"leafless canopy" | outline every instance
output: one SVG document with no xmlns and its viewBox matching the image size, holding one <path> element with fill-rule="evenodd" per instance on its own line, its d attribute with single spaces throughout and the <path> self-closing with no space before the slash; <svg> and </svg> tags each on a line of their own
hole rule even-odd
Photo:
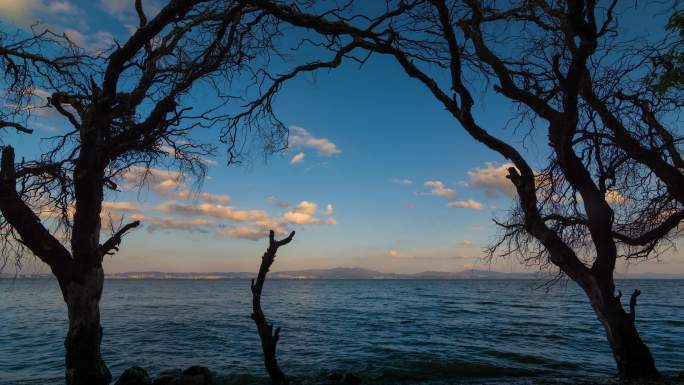
<svg viewBox="0 0 684 385">
<path fill-rule="evenodd" d="M 277 18 L 313 32 L 314 45 L 344 58 L 364 51 L 367 55 L 380 54 L 392 57 L 408 76 L 419 81 L 472 137 L 511 162 L 507 177 L 516 188 L 518 200 L 507 218 L 496 222 L 502 227 L 501 237 L 490 249 L 490 257 L 499 254 L 517 256 L 529 264 L 554 265 L 583 288 L 605 328 L 620 374 L 626 377 L 646 377 L 658 375 L 652 356 L 640 337 L 634 323 L 637 290 L 632 294 L 628 313 L 615 290 L 614 271 L 618 258 L 643 259 L 658 257 L 684 229 L 684 167 L 679 112 L 682 103 L 680 87 L 654 91 L 644 79 L 652 73 L 661 49 L 673 43 L 669 35 L 657 42 L 630 35 L 619 29 L 617 0 L 516 1 L 440 0 L 387 1 L 383 6 L 349 2 L 342 6 L 323 1 L 291 3 L 267 0 L 251 0 Z M 482 84 L 493 85 L 493 91 L 512 104 L 523 135 L 537 138 L 541 133 L 549 145 L 541 151 L 547 158 L 539 165 L 519 146 L 494 135 L 491 128 L 481 126 L 474 95 L 483 91 Z M 340 65 L 337 60 L 320 67 Z"/>
<path fill-rule="evenodd" d="M 206 167 L 203 158 L 216 152 L 215 141 L 206 139 L 211 135 L 222 138 L 226 145 L 229 163 L 237 162 L 254 143 L 268 154 L 286 147 L 287 128 L 274 116 L 270 101 L 250 110 L 249 115 L 236 117 L 248 95 L 258 95 L 273 79 L 267 69 L 274 61 L 286 66 L 287 60 L 275 49 L 274 42 L 281 34 L 278 23 L 265 23 L 266 12 L 241 1 L 172 0 L 154 16 L 145 15 L 141 0 L 134 2 L 140 24 L 129 38 L 106 50 L 97 52 L 76 46 L 67 36 L 43 30 L 9 32 L 6 25 L 0 33 L 0 65 L 3 94 L 0 109 L 0 126 L 6 142 L 11 131 L 30 133 L 38 115 L 47 113 L 62 118 L 65 128 L 61 134 L 45 139 L 46 150 L 39 159 L 18 162 L 13 167 L 9 158 L 3 187 L 13 199 L 4 199 L 8 206 L 16 205 L 42 219 L 42 225 L 57 243 L 70 238 L 74 252 L 87 244 L 92 253 L 93 231 L 99 234 L 102 193 L 118 190 L 117 177 L 131 167 L 170 167 L 202 177 Z M 12 220 L 3 210 L 0 225 L 4 262 L 19 261 L 26 246 L 43 261 L 55 261 L 23 239 L 29 229 Z M 95 184 L 79 183 L 79 177 L 95 180 Z M 66 249 L 57 253 L 75 259 Z M 93 228 L 81 235 L 84 225 Z M 112 250 L 100 250 L 96 254 L 104 255 Z"/>
<path fill-rule="evenodd" d="M 318 64 L 318 68 L 337 67 L 344 58 L 364 62 L 372 53 L 392 56 L 408 75 L 420 81 L 474 138 L 511 161 L 510 178 L 521 198 L 507 219 L 496 222 L 502 227 L 501 239 L 491 247 L 491 254 L 517 255 L 530 263 L 571 265 L 580 270 L 589 266 L 611 272 L 617 257 L 645 259 L 660 256 L 683 229 L 684 209 L 684 182 L 680 125 L 681 91 L 657 92 L 648 87 L 643 78 L 653 67 L 658 53 L 675 43 L 676 36 L 664 35 L 655 41 L 639 36 L 629 36 L 619 31 L 617 2 L 565 2 L 551 3 L 535 1 L 494 2 L 425 0 L 386 2 L 381 6 L 348 2 L 341 6 L 323 1 L 290 3 L 262 0 L 251 1 L 278 18 L 315 32 L 309 43 L 334 54 L 333 61 Z M 521 150 L 496 137 L 478 124 L 474 96 L 482 92 L 485 83 L 514 104 L 518 131 L 528 137 L 544 132 L 549 142 L 547 164 L 530 164 Z M 552 257 L 549 250 L 564 250 Z"/>
</svg>

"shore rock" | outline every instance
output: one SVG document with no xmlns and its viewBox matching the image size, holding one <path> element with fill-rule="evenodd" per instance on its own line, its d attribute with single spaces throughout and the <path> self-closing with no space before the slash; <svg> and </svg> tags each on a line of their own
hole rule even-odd
<svg viewBox="0 0 684 385">
<path fill-rule="evenodd" d="M 192 366 L 182 372 L 184 375 L 195 376 L 199 375 L 204 376 L 208 381 L 211 376 L 211 372 L 207 367 L 199 366 Z"/>
<path fill-rule="evenodd" d="M 210 385 L 211 374 L 208 368 L 200 366 L 193 366 L 183 371 L 179 369 L 164 371 L 152 382 L 152 385 Z"/>
<path fill-rule="evenodd" d="M 151 383 L 148 373 L 144 369 L 140 367 L 135 366 L 125 370 L 116 382 L 115 385 L 150 385 Z"/>
</svg>

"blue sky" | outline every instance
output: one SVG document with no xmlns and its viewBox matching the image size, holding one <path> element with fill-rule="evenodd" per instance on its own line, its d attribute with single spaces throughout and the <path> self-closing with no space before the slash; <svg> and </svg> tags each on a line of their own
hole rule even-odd
<svg viewBox="0 0 684 385">
<path fill-rule="evenodd" d="M 261 236 L 267 227 L 298 230 L 294 242 L 283 249 L 274 269 L 327 268 L 339 266 L 371 268 L 391 272 L 415 272 L 427 270 L 455 271 L 467 268 L 489 268 L 482 249 L 497 235 L 491 217 L 503 215 L 510 204 L 511 188 L 504 176 L 504 159 L 472 140 L 421 85 L 405 76 L 399 67 L 387 58 L 375 57 L 361 69 L 357 64 L 347 64 L 336 70 L 300 77 L 286 84 L 276 101 L 276 113 L 291 128 L 291 149 L 264 159 L 256 154 L 246 165 L 226 167 L 222 149 L 211 163 L 199 197 L 196 190 L 188 197 L 184 189 L 192 185 L 161 169 L 142 192 L 127 191 L 107 197 L 109 212 L 142 219 L 145 226 L 126 238 L 118 255 L 105 259 L 107 272 L 152 270 L 167 271 L 255 271 L 266 244 Z M 37 18 L 86 46 L 97 47 L 114 38 L 125 39 L 131 20 L 132 0 L 27 0 L 21 3 L 13 0 L 0 0 L 0 14 L 5 22 L 24 27 Z M 521 148 L 521 134 L 505 127 L 512 108 L 504 101 L 484 91 L 478 101 L 480 125 Z M 34 157 L 39 139 L 63 130 L 61 121 L 40 116 L 34 120 L 36 131 L 32 136 L 9 134 L 3 140 L 17 147 L 18 156 Z M 680 251 L 658 263 L 631 266 L 628 271 L 684 272 Z M 544 156 L 544 137 L 526 142 L 533 165 Z M 524 270 L 514 261 L 496 261 L 490 268 L 506 271 Z M 200 134 L 201 139 L 216 143 L 216 134 Z M 650 23 L 631 23 L 635 32 Z M 662 16 L 653 16 L 653 24 L 662 25 Z M 26 268 L 43 269 L 36 261 Z M 198 97 L 192 103 L 204 102 Z"/>
</svg>

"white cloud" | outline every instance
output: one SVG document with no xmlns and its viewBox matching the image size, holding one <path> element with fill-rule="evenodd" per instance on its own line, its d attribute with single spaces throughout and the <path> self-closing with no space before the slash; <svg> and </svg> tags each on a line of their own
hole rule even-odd
<svg viewBox="0 0 684 385">
<path fill-rule="evenodd" d="M 304 128 L 296 126 L 290 126 L 289 146 L 292 148 L 312 148 L 318 150 L 319 155 L 330 156 L 342 153 L 333 142 L 325 138 L 317 138 L 312 135 Z"/>
<path fill-rule="evenodd" d="M 469 187 L 474 187 L 484 190 L 485 194 L 490 197 L 504 196 L 513 197 L 517 194 L 514 185 L 507 177 L 509 168 L 514 166 L 510 163 L 498 165 L 493 162 L 487 162 L 484 168 L 473 168 L 468 172 L 469 180 L 463 183 Z"/>
<path fill-rule="evenodd" d="M 71 28 L 64 28 L 63 32 L 71 42 L 80 47 L 85 47 L 87 38 L 84 34 L 79 31 L 76 30 Z"/>
<path fill-rule="evenodd" d="M 315 214 L 315 213 L 317 209 L 317 204 L 312 202 L 305 201 L 301 201 L 297 207 L 294 211 L 298 213 L 302 213 L 304 214 L 311 215 Z"/>
<path fill-rule="evenodd" d="M 474 200 L 464 200 L 462 201 L 453 201 L 448 203 L 448 206 L 451 207 L 463 208 L 472 209 L 481 209 L 483 208 L 483 204 Z"/>
<path fill-rule="evenodd" d="M 291 158 L 290 163 L 291 164 L 296 164 L 300 163 L 304 161 L 305 155 L 303 152 L 299 152 Z"/>
<path fill-rule="evenodd" d="M 116 14 L 123 13 L 130 10 L 134 7 L 134 0 L 100 0 L 101 7 L 106 11 L 112 14 Z"/>
<path fill-rule="evenodd" d="M 203 201 L 210 203 L 216 203 L 227 204 L 230 200 L 230 196 L 221 194 L 212 194 L 203 192 L 192 196 L 193 198 L 198 200 Z"/>
<path fill-rule="evenodd" d="M 397 250 L 393 249 L 389 249 L 386 253 L 387 256 L 391 257 L 395 257 L 399 256 L 399 252 Z"/>
<path fill-rule="evenodd" d="M 23 25 L 29 26 L 37 21 L 37 19 L 49 16 L 73 16 L 79 14 L 79 9 L 69 1 L 63 0 L 0 0 L 0 18 Z"/>
<path fill-rule="evenodd" d="M 304 225 L 325 224 L 333 225 L 337 222 L 331 217 L 333 213 L 333 208 L 331 204 L 327 204 L 324 214 L 331 218 L 324 220 L 314 217 L 317 210 L 317 204 L 309 201 L 301 201 L 297 207 L 293 210 L 283 213 L 280 219 L 283 223 Z"/>
<path fill-rule="evenodd" d="M 171 201 L 159 205 L 154 209 L 164 212 L 170 212 L 186 216 L 206 216 L 240 222 L 249 221 L 257 221 L 266 219 L 266 212 L 262 210 L 237 210 L 233 207 L 206 203 L 195 205 L 187 205 Z"/>
<path fill-rule="evenodd" d="M 255 241 L 268 236 L 270 230 L 272 229 L 277 236 L 283 236 L 287 234 L 287 232 L 284 228 L 278 227 L 271 228 L 257 224 L 255 225 L 251 225 L 227 227 L 219 230 L 214 233 L 215 236 L 222 237 L 227 237 L 253 240 Z"/>
<path fill-rule="evenodd" d="M 14 23 L 23 28 L 36 28 L 37 30 L 48 29 L 57 34 L 62 34 L 78 47 L 94 52 L 100 52 L 110 48 L 114 45 L 114 36 L 109 31 L 98 31 L 93 33 L 90 29 L 87 14 L 80 8 L 70 1 L 66 0 L 0 0 L 0 19 Z M 131 0 L 131 10 L 134 8 Z"/>
<path fill-rule="evenodd" d="M 226 237 L 248 239 L 256 241 L 267 236 L 269 231 L 268 229 L 262 227 L 256 226 L 241 226 L 237 227 L 230 227 L 219 230 L 214 233 L 217 236 L 222 237 Z"/>
<path fill-rule="evenodd" d="M 215 232 L 214 235 L 220 237 L 228 237 L 255 240 L 267 237 L 271 229 L 278 236 L 285 236 L 290 232 L 283 225 L 279 219 L 264 219 L 266 220 L 256 221 L 255 223 L 238 226 L 232 226 L 223 228 Z"/>
<path fill-rule="evenodd" d="M 283 220 L 287 223 L 294 224 L 317 224 L 321 222 L 317 219 L 313 218 L 311 215 L 303 213 L 291 212 L 287 212 L 282 215 Z"/>
<path fill-rule="evenodd" d="M 459 242 L 460 245 L 465 246 L 473 246 L 474 244 L 474 242 L 470 240 L 463 240 Z"/>
<path fill-rule="evenodd" d="M 133 166 L 126 170 L 118 176 L 125 189 L 134 189 L 142 185 L 146 184 L 152 187 L 160 185 L 165 189 L 172 188 L 170 187 L 176 188 L 179 184 L 183 175 L 176 171 L 153 168 L 146 169 L 145 167 Z"/>
<path fill-rule="evenodd" d="M 437 180 L 435 181 L 425 181 L 424 186 L 431 188 L 430 194 L 433 195 L 438 196 L 451 197 L 455 196 L 455 191 L 450 188 L 446 188 L 442 181 Z"/>
<path fill-rule="evenodd" d="M 151 168 L 148 170 L 142 167 L 135 166 L 122 173 L 119 177 L 123 184 L 123 188 L 127 190 L 134 190 L 142 185 L 147 186 L 156 194 L 167 198 L 183 200 L 197 200 L 210 203 L 223 204 L 228 204 L 230 200 L 230 196 L 221 194 L 213 194 L 204 192 L 193 193 L 187 186 L 182 174 L 176 171 Z"/>
<path fill-rule="evenodd" d="M 102 201 L 102 208 L 100 215 L 103 229 L 110 229 L 119 221 L 124 221 L 124 217 L 128 214 L 135 217 L 140 215 L 141 207 L 136 202 L 116 201 Z M 70 207 L 69 216 L 73 218 L 73 207 Z"/>
<path fill-rule="evenodd" d="M 179 230 L 191 232 L 208 232 L 207 227 L 212 226 L 215 222 L 204 219 L 200 219 L 182 220 L 171 217 L 162 217 L 139 215 L 130 216 L 132 220 L 140 220 L 148 232 L 152 232 L 160 230 Z"/>
<path fill-rule="evenodd" d="M 55 0 L 46 4 L 46 10 L 52 13 L 61 13 L 76 14 L 78 11 L 74 5 L 68 1 L 62 0 Z M 28 0 L 23 0 L 26 1 Z"/>
<path fill-rule="evenodd" d="M 195 200 L 219 204 L 228 204 L 230 200 L 230 196 L 226 195 L 205 193 L 207 192 L 195 193 L 191 192 L 189 188 L 184 188 L 179 190 L 174 186 L 173 188 L 173 183 L 167 180 L 156 186 L 152 189 L 159 195 L 168 198 L 186 200 Z M 165 185 L 169 187 L 165 189 Z"/>
<path fill-rule="evenodd" d="M 100 0 L 100 7 L 111 16 L 116 18 L 121 21 L 130 23 L 137 22 L 137 18 L 134 5 L 134 0 Z M 142 2 L 145 13 L 148 19 L 150 19 L 156 15 L 161 9 L 160 5 L 158 4 L 156 0 L 146 0 Z"/>
<path fill-rule="evenodd" d="M 318 204 L 305 200 L 300 201 L 295 207 L 273 196 L 266 198 L 269 203 L 288 210 L 277 216 L 271 217 L 263 210 L 242 210 L 227 204 L 230 200 L 230 196 L 205 193 L 192 194 L 186 186 L 183 175 L 175 171 L 155 169 L 146 170 L 140 167 L 133 167 L 118 177 L 118 182 L 126 189 L 136 188 L 143 183 L 159 196 L 174 198 L 156 205 L 152 210 L 170 214 L 166 217 L 150 217 L 153 222 L 150 226 L 149 231 L 160 229 L 170 229 L 207 232 L 211 230 L 213 235 L 249 239 L 258 239 L 268 234 L 268 230 L 272 229 L 278 234 L 288 234 L 288 225 L 334 225 L 337 221 L 332 217 L 334 213 L 333 204 L 327 204 L 324 210 L 318 211 Z M 230 226 L 220 223 L 216 223 L 216 219 L 243 223 L 240 225 Z M 173 216 L 196 217 L 196 220 L 184 220 L 173 218 Z M 203 203 L 186 203 L 180 201 L 194 198 Z M 119 209 L 132 209 L 137 208 L 129 205 L 119 205 Z"/>
<path fill-rule="evenodd" d="M 140 207 L 137 203 L 133 202 L 119 201 L 120 202 L 107 201 L 103 201 L 102 206 L 103 210 L 115 211 L 119 211 L 134 212 L 140 211 Z"/>
</svg>

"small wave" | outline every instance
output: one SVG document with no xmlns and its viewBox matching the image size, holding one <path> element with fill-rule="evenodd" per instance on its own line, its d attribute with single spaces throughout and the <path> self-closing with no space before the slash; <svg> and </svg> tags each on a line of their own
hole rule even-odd
<svg viewBox="0 0 684 385">
<path fill-rule="evenodd" d="M 522 364 L 539 365 L 553 369 L 577 369 L 579 365 L 572 362 L 560 361 L 540 356 L 527 355 L 522 353 L 502 351 L 489 351 L 485 353 L 498 358 L 508 359 Z"/>
<path fill-rule="evenodd" d="M 543 338 L 550 340 L 560 340 L 565 339 L 565 337 L 561 335 L 557 334 L 549 334 L 547 335 L 542 335 Z"/>
<path fill-rule="evenodd" d="M 433 380 L 456 379 L 488 378 L 507 377 L 532 377 L 540 375 L 544 373 L 543 371 L 493 365 L 489 364 L 456 360 L 429 360 L 427 361 L 416 361 L 407 363 L 401 367 L 392 367 L 380 368 L 378 373 L 374 375 L 370 373 L 359 373 L 361 377 L 370 377 L 372 383 L 395 383 L 401 381 L 409 382 Z"/>
<path fill-rule="evenodd" d="M 649 318 L 644 318 L 639 320 L 639 322 L 647 323 L 664 324 L 672 326 L 684 326 L 684 320 L 676 319 L 669 319 Z"/>
<path fill-rule="evenodd" d="M 495 357 L 500 358 L 509 359 L 520 363 L 529 364 L 544 364 L 550 361 L 542 357 L 523 354 L 522 353 L 502 351 L 488 351 L 487 354 Z"/>
<path fill-rule="evenodd" d="M 480 305 L 500 305 L 500 303 L 495 301 L 476 301 L 475 304 Z"/>
<path fill-rule="evenodd" d="M 546 309 L 546 306 L 530 304 L 511 304 L 511 308 L 512 307 L 519 309 Z"/>
</svg>

